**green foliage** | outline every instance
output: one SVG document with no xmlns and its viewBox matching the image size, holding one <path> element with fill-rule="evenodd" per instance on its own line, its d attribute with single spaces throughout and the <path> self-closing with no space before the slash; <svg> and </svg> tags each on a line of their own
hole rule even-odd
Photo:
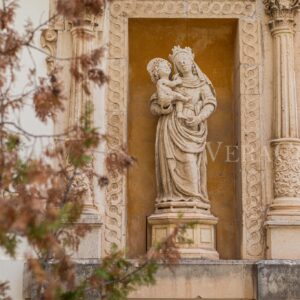
<svg viewBox="0 0 300 300">
<path fill-rule="evenodd" d="M 19 147 L 20 143 L 20 139 L 18 135 L 9 134 L 6 142 L 6 146 L 8 151 L 10 152 L 15 150 Z"/>
<path fill-rule="evenodd" d="M 29 182 L 28 173 L 28 164 L 20 159 L 18 159 L 16 164 L 14 174 L 13 181 L 14 185 L 23 184 L 25 184 Z"/>
<path fill-rule="evenodd" d="M 16 253 L 16 248 L 19 241 L 18 237 L 15 234 L 2 232 L 0 230 L 0 244 L 5 250 L 7 254 L 13 257 L 15 257 Z"/>
<path fill-rule="evenodd" d="M 77 288 L 71 291 L 64 292 L 60 291 L 57 294 L 57 300 L 84 300 L 85 294 L 85 292 L 87 287 L 86 283 L 82 283 L 78 285 Z"/>
</svg>

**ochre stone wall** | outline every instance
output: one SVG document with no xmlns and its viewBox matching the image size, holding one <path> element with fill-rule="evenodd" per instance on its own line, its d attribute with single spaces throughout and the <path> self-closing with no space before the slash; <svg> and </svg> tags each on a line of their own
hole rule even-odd
<svg viewBox="0 0 300 300">
<path fill-rule="evenodd" d="M 231 259 L 238 258 L 239 241 L 238 232 L 236 193 L 235 189 L 236 163 L 226 161 L 228 152 L 226 146 L 236 145 L 235 128 L 237 123 L 235 111 L 236 104 L 234 92 L 235 50 L 235 42 L 237 22 L 233 20 L 217 19 L 129 19 L 129 92 L 128 115 L 128 139 L 129 153 L 138 159 L 136 166 L 130 169 L 128 175 L 128 204 L 127 227 L 128 236 L 127 245 L 129 256 L 134 257 L 146 252 L 146 217 L 154 212 L 154 202 L 156 197 L 154 152 L 157 118 L 151 115 L 149 108 L 149 99 L 155 89 L 146 70 L 146 65 L 151 58 L 158 57 L 168 58 L 169 53 L 174 45 L 187 46 L 191 47 L 195 54 L 195 60 L 203 71 L 211 80 L 216 90 L 218 103 L 217 111 L 210 117 L 208 124 L 209 128 L 208 142 L 211 142 L 211 148 L 214 154 L 218 147 L 218 142 L 222 142 L 216 159 L 213 163 L 208 152 L 208 190 L 212 207 L 212 213 L 220 219 L 217 228 L 217 249 L 222 259 Z"/>
</svg>

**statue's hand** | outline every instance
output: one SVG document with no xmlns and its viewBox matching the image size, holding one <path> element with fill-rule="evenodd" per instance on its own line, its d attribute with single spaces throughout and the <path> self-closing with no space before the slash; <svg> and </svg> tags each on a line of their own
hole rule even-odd
<svg viewBox="0 0 300 300">
<path fill-rule="evenodd" d="M 197 126 L 200 124 L 202 124 L 200 123 L 204 120 L 199 116 L 193 116 L 195 117 L 190 117 L 185 120 L 187 121 L 185 121 L 187 125 L 192 127 Z"/>
<path fill-rule="evenodd" d="M 171 113 L 173 110 L 173 106 L 171 105 L 167 105 L 169 106 L 164 106 L 160 108 L 160 114 L 166 115 L 167 114 Z"/>
<path fill-rule="evenodd" d="M 175 81 L 174 79 L 174 83 L 177 85 L 181 85 L 182 84 L 182 80 L 181 77 L 178 77 L 178 79 L 177 77 Z"/>
<path fill-rule="evenodd" d="M 180 79 L 182 83 L 182 80 L 179 74 L 177 72 L 173 77 L 173 81 L 175 81 L 179 79 Z"/>
</svg>

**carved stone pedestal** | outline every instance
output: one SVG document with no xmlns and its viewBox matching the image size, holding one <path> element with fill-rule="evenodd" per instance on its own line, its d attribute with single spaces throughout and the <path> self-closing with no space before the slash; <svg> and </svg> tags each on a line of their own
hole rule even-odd
<svg viewBox="0 0 300 300">
<path fill-rule="evenodd" d="M 300 254 L 299 250 L 300 246 L 300 164 L 300 139 L 289 139 L 285 138 L 272 141 L 274 162 L 274 194 L 275 198 L 270 206 L 267 217 L 266 225 L 267 233 L 267 258 L 272 259 L 300 259 Z"/>
<path fill-rule="evenodd" d="M 81 239 L 80 244 L 76 253 L 74 253 L 74 259 L 99 259 L 101 256 L 101 249 L 102 245 L 101 238 L 101 234 L 103 223 L 99 215 L 97 214 L 91 214 L 83 213 L 78 223 L 81 224 L 86 224 L 90 226 L 91 230 Z"/>
<path fill-rule="evenodd" d="M 300 259 L 300 221 L 286 220 L 276 220 L 272 221 L 266 221 L 267 235 L 267 259 Z"/>
<path fill-rule="evenodd" d="M 151 243 L 151 245 L 161 241 L 169 236 L 174 230 L 178 224 L 185 224 L 189 225 L 186 230 L 184 236 L 185 239 L 182 242 L 179 238 L 177 241 L 181 258 L 215 259 L 219 259 L 219 255 L 216 249 L 215 226 L 217 223 L 218 219 L 211 214 L 191 213 L 187 213 L 180 215 L 177 213 L 162 213 L 160 214 L 154 214 L 148 217 L 148 226 Z"/>
</svg>

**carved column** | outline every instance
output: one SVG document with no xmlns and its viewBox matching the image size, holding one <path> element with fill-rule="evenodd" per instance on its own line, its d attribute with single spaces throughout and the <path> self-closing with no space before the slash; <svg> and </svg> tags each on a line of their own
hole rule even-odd
<svg viewBox="0 0 300 300">
<path fill-rule="evenodd" d="M 74 58 L 82 56 L 82 55 L 91 53 L 96 47 L 94 46 L 96 33 L 94 29 L 97 25 L 96 21 L 94 16 L 89 15 L 85 15 L 75 24 L 71 24 L 72 44 L 72 55 Z M 72 126 L 79 123 L 82 116 L 85 112 L 87 106 L 92 100 L 92 95 L 89 95 L 85 92 L 81 81 L 77 81 L 74 77 L 72 77 L 71 86 L 71 91 L 69 108 L 68 125 Z"/>
<path fill-rule="evenodd" d="M 103 15 L 96 16 L 85 12 L 73 22 L 62 16 L 52 19 L 46 30 L 42 32 L 41 41 L 42 47 L 49 51 L 49 57 L 45 60 L 47 61 L 48 73 L 51 73 L 57 65 L 62 68 L 61 75 L 63 80 L 65 91 L 69 95 L 64 112 L 58 115 L 55 121 L 54 130 L 57 134 L 64 131 L 68 128 L 79 123 L 81 117 L 85 112 L 89 102 L 96 104 L 99 99 L 99 89 L 95 88 L 90 88 L 91 94 L 84 93 L 84 87 L 80 80 L 75 80 L 74 76 L 70 76 L 70 60 L 55 60 L 56 57 L 63 58 L 76 57 L 87 54 L 103 45 L 104 16 L 107 10 L 107 6 Z M 103 224 L 99 198 L 99 191 L 94 187 L 92 175 L 96 162 L 97 157 L 93 156 L 95 160 L 86 168 L 77 170 L 72 183 L 71 190 L 72 196 L 81 198 L 84 204 L 83 214 L 77 223 L 89 224 L 91 228 L 90 232 L 81 240 L 78 250 L 72 255 L 77 259 L 99 259 L 102 254 L 102 228 Z M 56 0 L 49 1 L 50 9 L 50 17 L 56 14 Z M 75 171 L 70 165 L 67 170 L 73 176 Z M 94 124 L 95 120 L 89 120 Z M 99 124 L 94 125 L 99 127 Z"/>
<path fill-rule="evenodd" d="M 300 245 L 300 142 L 298 128 L 296 86 L 295 78 L 294 43 L 294 28 L 295 22 L 294 18 L 297 10 L 300 4 L 300 0 L 266 0 L 265 4 L 267 12 L 270 16 L 270 20 L 269 25 L 273 39 L 274 67 L 274 126 L 273 131 L 274 139 L 271 143 L 273 152 L 274 190 L 274 199 L 271 204 L 268 212 L 266 225 L 267 231 L 268 257 L 276 259 L 284 258 L 289 259 L 300 258 L 300 251 L 297 249 Z"/>
<path fill-rule="evenodd" d="M 93 161 L 86 168 L 78 170 L 75 179 L 75 184 L 74 191 L 78 190 L 81 193 L 84 206 L 82 215 L 78 223 L 88 224 L 93 229 L 82 239 L 78 250 L 74 256 L 79 259 L 96 258 L 100 258 L 102 254 L 102 228 L 103 224 L 99 208 L 96 204 L 96 199 L 97 195 L 93 182 L 93 175 L 96 159 L 93 154 Z M 83 12 L 81 17 L 74 22 L 69 23 L 70 27 L 72 50 L 72 57 L 76 58 L 86 54 L 90 54 L 93 50 L 102 46 L 102 36 L 100 31 L 103 27 L 103 17 Z M 90 104 L 94 104 L 99 100 L 96 96 L 96 92 L 91 86 L 89 87 L 90 93 L 86 93 L 84 85 L 81 80 L 77 80 L 72 76 L 70 84 L 70 92 L 69 103 L 67 113 L 67 126 L 70 127 L 80 123 L 82 117 L 86 112 Z M 94 119 L 87 120 L 94 125 Z M 80 72 L 80 66 L 77 66 Z"/>
<path fill-rule="evenodd" d="M 81 18 L 76 19 L 76 23 L 72 22 L 71 24 L 72 46 L 72 57 L 75 59 L 85 54 L 90 54 L 96 47 L 95 43 L 96 39 L 96 29 L 98 25 L 95 16 L 85 13 L 83 13 Z M 93 101 L 93 94 L 86 93 L 82 80 L 78 80 L 72 75 L 68 111 L 68 118 L 67 127 L 70 128 L 80 123 L 82 116 L 84 116 L 88 107 Z M 93 162 L 92 164 L 83 170 L 77 170 L 74 182 L 79 184 L 74 184 L 74 192 L 78 191 L 82 194 L 84 203 L 84 213 L 96 213 L 96 207 L 94 203 L 93 186 L 92 178 L 93 170 Z M 72 167 L 69 173 L 73 172 Z M 76 67 L 80 70 L 80 65 Z"/>
</svg>

